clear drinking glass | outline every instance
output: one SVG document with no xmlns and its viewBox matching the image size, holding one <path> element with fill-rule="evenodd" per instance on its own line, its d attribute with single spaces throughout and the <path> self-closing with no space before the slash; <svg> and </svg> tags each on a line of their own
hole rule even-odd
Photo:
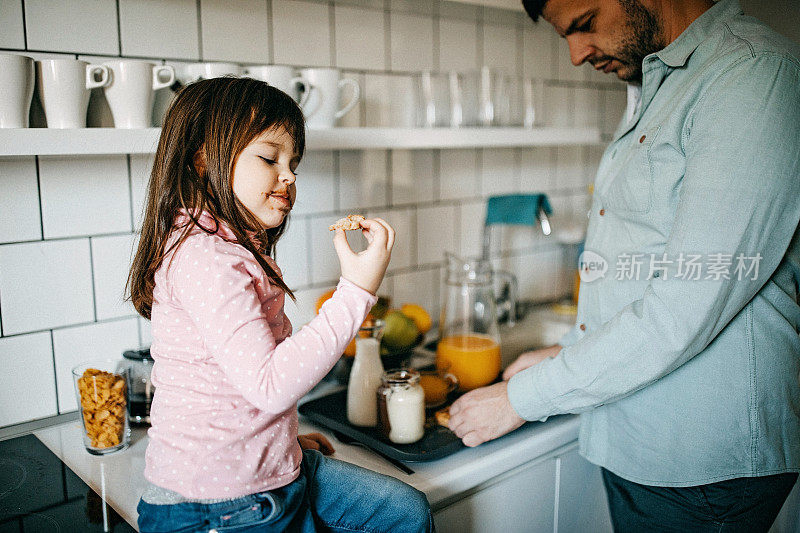
<svg viewBox="0 0 800 533">
<path fill-rule="evenodd" d="M 479 120 L 481 104 L 480 93 L 480 71 L 467 71 L 469 72 L 458 73 L 458 77 L 460 88 L 462 115 L 462 125 L 472 127 L 480 125 L 480 120 Z"/>
<path fill-rule="evenodd" d="M 450 126 L 450 91 L 448 75 L 426 71 L 419 74 L 417 78 L 418 105 L 417 116 L 417 124 L 421 127 L 443 127 Z"/>
<path fill-rule="evenodd" d="M 522 125 L 526 128 L 532 128 L 540 123 L 541 119 L 538 112 L 541 108 L 540 104 L 543 91 L 543 82 L 530 78 L 523 78 L 521 81 L 521 104 L 522 108 L 521 113 L 523 120 Z"/>
<path fill-rule="evenodd" d="M 507 94 L 505 99 L 507 107 L 505 116 L 501 117 L 501 126 L 518 127 L 523 125 L 524 121 L 524 113 L 522 99 L 522 95 L 523 79 L 513 76 L 506 76 L 506 81 L 505 85 Z"/>
<path fill-rule="evenodd" d="M 83 438 L 85 447 L 88 452 L 95 455 L 102 455 L 127 448 L 130 437 L 126 408 L 126 369 L 121 360 L 104 360 L 92 361 L 79 365 L 72 369 L 73 378 L 83 429 Z"/>
</svg>

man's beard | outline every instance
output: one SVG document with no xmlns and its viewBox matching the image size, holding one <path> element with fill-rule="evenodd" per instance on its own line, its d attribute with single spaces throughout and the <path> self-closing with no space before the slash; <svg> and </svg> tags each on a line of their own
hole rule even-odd
<svg viewBox="0 0 800 533">
<path fill-rule="evenodd" d="M 625 37 L 613 57 L 623 64 L 617 73 L 619 78 L 630 83 L 641 84 L 643 79 L 642 64 L 645 57 L 665 47 L 663 35 L 663 26 L 659 17 L 645 6 L 638 0 L 619 0 L 622 7 L 627 17 L 625 24 Z"/>
</svg>

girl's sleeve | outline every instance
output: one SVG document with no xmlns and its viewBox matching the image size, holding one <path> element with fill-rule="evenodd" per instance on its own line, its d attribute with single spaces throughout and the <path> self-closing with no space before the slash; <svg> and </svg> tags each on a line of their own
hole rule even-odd
<svg viewBox="0 0 800 533">
<path fill-rule="evenodd" d="M 200 235 L 183 243 L 177 251 L 170 273 L 173 294 L 188 312 L 208 352 L 220 366 L 228 381 L 252 404 L 261 410 L 277 414 L 291 408 L 325 376 L 337 361 L 376 301 L 375 296 L 342 278 L 334 294 L 322 307 L 318 315 L 294 335 L 277 344 L 269 325 L 267 315 L 263 309 L 254 284 L 258 282 L 248 271 L 245 258 L 226 250 L 226 244 L 211 236 Z"/>
</svg>

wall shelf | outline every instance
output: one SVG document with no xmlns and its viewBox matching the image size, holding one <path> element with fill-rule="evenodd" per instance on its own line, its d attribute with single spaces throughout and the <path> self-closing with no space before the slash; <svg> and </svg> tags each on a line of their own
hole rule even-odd
<svg viewBox="0 0 800 533">
<path fill-rule="evenodd" d="M 595 128 L 436 128 L 432 129 L 416 128 L 336 128 L 327 130 L 308 130 L 307 135 L 307 150 L 409 149 L 427 149 L 583 145 L 595 145 L 601 142 L 599 130 Z M 154 153 L 161 128 L 133 129 L 93 128 L 67 130 L 39 128 L 21 129 L 0 129 L 0 157 L 40 155 L 90 155 L 113 154 L 141 154 Z"/>
</svg>

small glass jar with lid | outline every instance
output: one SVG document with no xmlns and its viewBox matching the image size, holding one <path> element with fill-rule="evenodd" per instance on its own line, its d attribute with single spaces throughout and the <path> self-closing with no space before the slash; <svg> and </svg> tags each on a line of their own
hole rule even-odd
<svg viewBox="0 0 800 533">
<path fill-rule="evenodd" d="M 135 350 L 128 350 L 122 353 L 127 365 L 126 371 L 127 383 L 127 404 L 129 423 L 136 425 L 150 425 L 150 411 L 153 395 L 155 390 L 151 381 L 151 375 L 153 363 L 149 348 Z"/>
<path fill-rule="evenodd" d="M 401 444 L 409 444 L 420 440 L 424 434 L 425 412 L 425 395 L 420 383 L 420 373 L 414 370 L 393 370 L 385 372 L 382 377 L 382 383 L 377 392 L 379 427 L 384 437 L 394 443 Z"/>
</svg>

